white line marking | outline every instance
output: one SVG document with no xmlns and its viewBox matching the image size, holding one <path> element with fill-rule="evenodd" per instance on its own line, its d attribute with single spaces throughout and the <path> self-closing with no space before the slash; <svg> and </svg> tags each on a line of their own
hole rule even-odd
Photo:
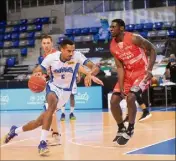
<svg viewBox="0 0 176 161">
<path fill-rule="evenodd" d="M 6 147 L 6 146 L 14 144 L 28 140 L 36 139 L 34 138 L 36 137 L 32 137 L 25 139 L 16 141 L 6 144 L 0 146 L 0 148 Z"/>
<path fill-rule="evenodd" d="M 76 145 L 89 147 L 94 148 L 103 148 L 107 149 L 105 148 L 110 149 L 117 149 L 117 147 L 106 146 L 102 146 L 92 145 L 82 143 L 74 142 L 73 140 L 84 138 L 91 135 L 96 136 L 94 135 L 101 134 L 99 133 L 94 134 L 96 133 L 91 134 L 93 133 L 89 134 L 86 134 L 82 136 L 78 137 L 75 137 L 68 140 L 67 141 L 71 143 Z M 153 131 L 162 130 L 162 128 L 158 129 L 156 128 L 154 129 L 146 129 L 148 130 L 144 129 L 137 129 L 134 131 L 145 131 L 143 130 L 148 131 Z M 119 147 L 124 149 L 122 150 L 127 149 L 132 149 L 130 148 L 121 147 Z M 104 132 L 103 134 L 108 134 L 113 132 Z M 107 128 L 106 126 L 105 128 Z M 101 133 L 102 134 L 102 131 Z"/>
</svg>

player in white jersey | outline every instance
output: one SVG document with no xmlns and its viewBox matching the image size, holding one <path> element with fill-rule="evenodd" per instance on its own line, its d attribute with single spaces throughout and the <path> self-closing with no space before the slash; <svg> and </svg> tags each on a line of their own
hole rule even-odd
<svg viewBox="0 0 176 161">
<path fill-rule="evenodd" d="M 70 110 L 69 119 L 72 120 L 76 120 L 76 118 L 74 114 L 75 104 L 75 96 L 77 93 L 77 83 L 79 83 L 80 79 L 80 74 L 77 74 L 76 80 L 73 85 L 72 91 L 70 97 Z M 63 121 L 65 121 L 65 104 L 61 109 L 62 112 L 60 120 Z"/>
<path fill-rule="evenodd" d="M 51 74 L 52 76 L 46 87 L 46 97 L 48 104 L 48 109 L 41 114 L 36 120 L 31 121 L 25 125 L 20 127 L 13 125 L 10 130 L 8 134 L 4 136 L 1 140 L 1 143 L 7 143 L 16 136 L 22 132 L 30 131 L 42 126 L 41 136 L 40 141 L 40 143 L 38 147 L 39 153 L 41 155 L 46 155 L 49 151 L 46 141 L 47 136 L 51 125 L 52 117 L 58 106 L 56 105 L 59 104 L 61 108 L 68 100 L 70 96 L 73 84 L 75 80 L 78 71 L 86 75 L 84 79 L 85 86 L 91 86 L 91 81 L 95 81 L 93 82 L 103 85 L 102 81 L 95 77 L 91 75 L 91 73 L 86 71 L 80 64 L 83 64 L 83 60 L 75 53 L 74 54 L 75 47 L 74 43 L 72 41 L 68 40 L 63 40 L 61 48 L 61 52 L 57 52 L 47 56 L 43 61 L 41 65 L 34 69 L 34 75 L 41 77 L 43 77 L 42 73 L 43 74 L 46 73 L 47 69 L 51 68 Z"/>
</svg>

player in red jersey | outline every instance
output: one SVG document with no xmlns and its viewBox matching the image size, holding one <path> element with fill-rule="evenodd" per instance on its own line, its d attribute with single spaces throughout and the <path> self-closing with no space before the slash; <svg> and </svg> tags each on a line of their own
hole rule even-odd
<svg viewBox="0 0 176 161">
<path fill-rule="evenodd" d="M 120 19 L 114 19 L 111 24 L 110 29 L 112 36 L 112 40 L 110 46 L 110 50 L 114 58 L 117 68 L 118 77 L 118 81 L 114 89 L 113 94 L 111 98 L 111 109 L 113 116 L 116 121 L 118 125 L 118 130 L 117 135 L 114 140 L 120 145 L 125 145 L 129 140 L 132 136 L 134 132 L 134 127 L 136 115 L 137 108 L 135 102 L 136 99 L 140 96 L 143 91 L 147 89 L 151 78 L 152 78 L 152 71 L 156 58 L 156 54 L 154 46 L 150 42 L 139 35 L 124 31 L 125 27 L 124 21 Z M 124 125 L 122 115 L 122 111 L 120 105 L 120 101 L 125 98 L 125 96 L 127 100 L 129 123 L 127 130 Z M 151 57 L 148 62 L 147 53 Z"/>
</svg>

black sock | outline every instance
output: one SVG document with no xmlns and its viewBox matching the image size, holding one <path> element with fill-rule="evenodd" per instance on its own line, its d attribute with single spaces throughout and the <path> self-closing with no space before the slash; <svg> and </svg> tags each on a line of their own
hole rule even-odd
<svg viewBox="0 0 176 161">
<path fill-rule="evenodd" d="M 134 122 L 133 124 L 129 123 L 128 130 L 128 131 L 132 131 L 134 128 Z"/>
<path fill-rule="evenodd" d="M 144 109 L 143 110 L 144 113 L 149 113 L 149 112 L 148 108 Z"/>
<path fill-rule="evenodd" d="M 119 129 L 125 128 L 123 121 L 122 123 L 118 124 Z"/>
</svg>

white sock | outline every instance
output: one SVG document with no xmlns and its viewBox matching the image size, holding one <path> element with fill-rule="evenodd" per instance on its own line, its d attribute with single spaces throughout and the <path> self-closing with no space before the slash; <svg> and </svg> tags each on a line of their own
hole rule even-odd
<svg viewBox="0 0 176 161">
<path fill-rule="evenodd" d="M 20 127 L 18 127 L 15 131 L 16 134 L 18 134 L 23 132 L 23 130 L 22 126 Z"/>
<path fill-rule="evenodd" d="M 42 140 L 46 142 L 47 134 L 48 136 L 49 131 L 42 129 L 41 134 L 40 142 L 41 140 L 42 142 Z"/>
<path fill-rule="evenodd" d="M 126 107 L 126 115 L 128 115 L 128 107 Z"/>
<path fill-rule="evenodd" d="M 74 111 L 74 107 L 70 107 L 70 113 L 73 113 Z"/>
<path fill-rule="evenodd" d="M 65 113 L 65 107 L 64 105 L 61 109 L 62 113 Z"/>
<path fill-rule="evenodd" d="M 48 108 L 48 103 L 45 103 L 45 107 L 47 111 Z"/>
</svg>

